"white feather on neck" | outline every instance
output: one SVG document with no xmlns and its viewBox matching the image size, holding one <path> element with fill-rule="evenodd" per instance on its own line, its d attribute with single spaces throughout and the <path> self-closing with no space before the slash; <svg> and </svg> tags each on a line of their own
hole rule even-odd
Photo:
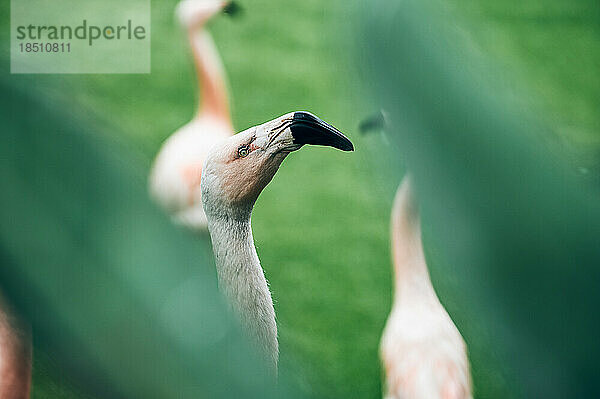
<svg viewBox="0 0 600 399">
<path fill-rule="evenodd" d="M 220 289 L 228 299 L 234 311 L 238 316 L 245 330 L 260 352 L 265 355 L 266 360 L 276 371 L 278 356 L 277 328 L 272 298 L 256 250 L 253 239 L 250 219 L 252 207 L 241 211 L 237 209 L 234 215 L 220 211 L 218 215 L 208 215 L 209 226 L 215 258 Z"/>
</svg>

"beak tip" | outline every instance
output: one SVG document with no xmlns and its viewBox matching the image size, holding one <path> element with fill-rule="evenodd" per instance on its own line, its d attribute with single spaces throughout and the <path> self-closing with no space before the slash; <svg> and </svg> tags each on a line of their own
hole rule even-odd
<svg viewBox="0 0 600 399">
<path fill-rule="evenodd" d="M 351 141 L 341 132 L 336 128 L 309 112 L 303 111 L 296 111 L 293 116 L 293 120 L 291 128 L 292 134 L 299 144 L 307 144 L 324 145 L 334 147 L 344 151 L 354 151 L 354 147 Z"/>
</svg>

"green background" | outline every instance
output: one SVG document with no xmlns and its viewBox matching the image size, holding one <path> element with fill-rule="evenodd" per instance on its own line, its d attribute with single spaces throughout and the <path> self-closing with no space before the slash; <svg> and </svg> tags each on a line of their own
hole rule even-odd
<svg viewBox="0 0 600 399">
<path fill-rule="evenodd" d="M 235 129 L 239 131 L 293 110 L 309 110 L 340 128 L 353 140 L 357 152 L 349 154 L 326 148 L 306 148 L 290 156 L 257 202 L 252 219 L 256 246 L 273 294 L 278 320 L 281 351 L 281 374 L 290 379 L 294 389 L 309 397 L 380 398 L 378 343 L 391 302 L 391 291 L 388 222 L 392 197 L 403 171 L 384 135 L 360 136 L 355 126 L 379 107 L 368 96 L 370 86 L 352 54 L 357 37 L 352 24 L 353 15 L 345 1 L 244 1 L 244 12 L 240 18 L 217 17 L 209 25 L 227 70 Z M 538 141 L 568 158 L 568 165 L 586 178 L 597 179 L 600 149 L 600 74 L 600 31 L 598 3 L 590 1 L 483 1 L 454 0 L 445 3 L 447 18 L 458 26 L 469 49 L 488 58 L 500 80 L 521 104 L 553 128 Z M 103 130 L 132 152 L 132 163 L 148 168 L 163 139 L 189 120 L 195 111 L 197 90 L 186 40 L 173 17 L 174 2 L 152 2 L 152 73 L 148 75 L 94 75 L 14 77 L 10 79 L 34 80 L 44 100 L 74 103 L 77 111 L 109 128 Z M 458 277 L 441 271 L 437 248 L 427 247 L 431 273 L 441 300 L 465 336 L 470 349 L 475 389 L 478 397 L 504 397 L 508 394 L 507 379 L 495 366 L 500 362 L 473 320 L 459 306 Z M 36 352 L 34 397 L 79 397 L 68 388 L 68 377 L 53 366 L 52 355 Z M 0 9 L 7 21 L 8 5 Z"/>
</svg>

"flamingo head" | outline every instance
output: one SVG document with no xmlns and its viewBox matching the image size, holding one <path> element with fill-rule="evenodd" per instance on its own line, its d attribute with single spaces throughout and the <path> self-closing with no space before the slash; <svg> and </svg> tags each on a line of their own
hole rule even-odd
<svg viewBox="0 0 600 399">
<path fill-rule="evenodd" d="M 225 9 L 230 5 L 231 1 L 215 0 L 183 0 L 177 5 L 175 13 L 178 19 L 183 26 L 189 29 L 193 29 L 203 25 L 212 17 Z"/>
<path fill-rule="evenodd" d="M 205 162 L 201 181 L 203 204 L 206 214 L 217 212 L 242 210 L 244 217 L 248 216 L 259 194 L 273 178 L 279 167 L 288 154 L 299 149 L 306 144 L 329 146 L 345 151 L 353 151 L 353 146 L 349 139 L 336 128 L 308 112 L 292 112 L 260 125 L 252 127 L 227 139 L 213 147 Z"/>
</svg>

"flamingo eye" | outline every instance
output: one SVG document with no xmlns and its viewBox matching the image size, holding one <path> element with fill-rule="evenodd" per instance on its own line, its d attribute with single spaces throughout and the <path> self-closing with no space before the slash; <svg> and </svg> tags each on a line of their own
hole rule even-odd
<svg viewBox="0 0 600 399">
<path fill-rule="evenodd" d="M 238 156 L 241 158 L 243 158 L 247 156 L 250 152 L 249 146 L 247 145 L 243 145 L 238 148 Z"/>
</svg>

